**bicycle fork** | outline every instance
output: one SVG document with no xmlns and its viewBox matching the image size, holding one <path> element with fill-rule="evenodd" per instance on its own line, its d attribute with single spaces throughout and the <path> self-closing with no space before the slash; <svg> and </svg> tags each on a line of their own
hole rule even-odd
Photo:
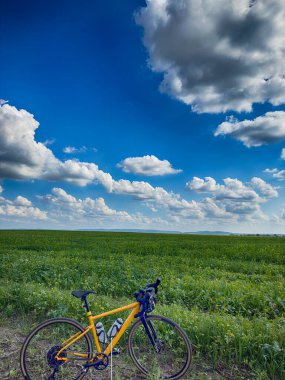
<svg viewBox="0 0 285 380">
<path fill-rule="evenodd" d="M 159 353 L 161 348 L 159 344 L 159 340 L 158 340 L 156 332 L 154 327 L 151 321 L 147 321 L 144 315 L 141 318 L 141 322 L 143 323 L 147 336 L 148 336 L 151 343 L 157 353 Z"/>
</svg>

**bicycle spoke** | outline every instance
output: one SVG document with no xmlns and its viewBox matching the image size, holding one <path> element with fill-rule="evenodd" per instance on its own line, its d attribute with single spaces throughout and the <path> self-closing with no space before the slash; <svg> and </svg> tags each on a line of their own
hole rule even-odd
<svg viewBox="0 0 285 380">
<path fill-rule="evenodd" d="M 59 359 L 56 357 L 59 351 L 64 347 L 63 343 L 76 333 L 78 332 L 78 328 L 72 324 L 59 322 L 58 323 L 54 322 L 46 326 L 35 333 L 30 340 L 25 350 L 24 360 L 25 362 L 25 370 L 32 380 L 38 380 L 42 379 L 49 380 L 72 380 L 80 378 L 83 374 L 82 366 L 87 360 L 81 357 L 76 357 L 76 353 L 83 355 L 88 353 L 90 349 L 86 337 L 83 337 L 64 350 L 59 354 Z"/>
<path fill-rule="evenodd" d="M 131 334 L 131 354 L 139 368 L 155 378 L 161 377 L 164 378 L 179 378 L 179 374 L 183 372 L 184 368 L 188 367 L 189 355 L 192 353 L 188 353 L 190 349 L 186 342 L 185 338 L 176 325 L 167 322 L 167 320 L 157 319 L 150 317 L 147 322 L 152 338 L 156 345 L 153 347 L 151 340 L 145 330 L 144 325 L 140 322 Z"/>
</svg>

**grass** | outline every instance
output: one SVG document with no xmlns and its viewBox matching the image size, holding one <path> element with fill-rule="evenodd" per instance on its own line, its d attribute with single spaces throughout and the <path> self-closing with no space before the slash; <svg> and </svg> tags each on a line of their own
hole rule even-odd
<svg viewBox="0 0 285 380">
<path fill-rule="evenodd" d="M 72 289 L 95 289 L 98 293 L 90 302 L 95 313 L 131 302 L 133 292 L 158 277 L 162 277 L 162 288 L 159 293 L 158 306 L 155 311 L 173 319 L 185 329 L 195 348 L 196 357 L 210 361 L 214 367 L 230 368 L 236 366 L 241 369 L 245 368 L 257 379 L 285 379 L 285 239 L 274 237 L 253 237 L 114 233 L 101 232 L 26 231 L 0 231 L 1 278 L 0 305 L 4 321 L 12 316 L 26 320 L 32 319 L 38 321 L 55 316 L 66 316 L 84 320 L 84 315 L 77 299 L 69 295 Z"/>
</svg>

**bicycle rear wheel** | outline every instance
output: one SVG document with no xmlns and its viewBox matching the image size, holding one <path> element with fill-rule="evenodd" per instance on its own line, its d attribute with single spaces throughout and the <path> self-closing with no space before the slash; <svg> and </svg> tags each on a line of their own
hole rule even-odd
<svg viewBox="0 0 285 380">
<path fill-rule="evenodd" d="M 46 321 L 37 326 L 29 335 L 24 342 L 20 355 L 20 364 L 23 375 L 26 380 L 47 380 L 51 379 L 60 380 L 80 380 L 84 377 L 86 373 L 82 371 L 82 365 L 92 358 L 92 345 L 88 334 L 85 335 L 61 353 L 59 356 L 68 360 L 57 360 L 56 355 L 60 349 L 64 347 L 63 343 L 72 337 L 79 335 L 85 330 L 83 326 L 74 320 L 66 318 L 55 318 Z M 84 355 L 82 357 L 73 353 Z"/>
<path fill-rule="evenodd" d="M 151 337 L 149 337 L 141 320 L 136 322 L 131 329 L 129 336 L 129 352 L 135 364 L 144 374 L 153 376 L 154 378 L 171 379 L 179 379 L 186 373 L 190 366 L 192 357 L 192 350 L 190 341 L 184 331 L 174 322 L 167 318 L 159 316 L 147 316 L 146 321 Z"/>
</svg>

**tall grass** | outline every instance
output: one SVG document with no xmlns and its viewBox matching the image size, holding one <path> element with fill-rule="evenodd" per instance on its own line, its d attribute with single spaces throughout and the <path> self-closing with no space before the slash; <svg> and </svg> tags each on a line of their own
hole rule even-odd
<svg viewBox="0 0 285 380">
<path fill-rule="evenodd" d="M 83 232 L 39 231 L 0 231 L 1 272 L 0 307 L 4 316 L 17 315 L 27 319 L 31 314 L 39 320 L 53 316 L 71 316 L 82 320 L 83 315 L 79 302 L 69 294 L 73 289 L 94 289 L 98 291 L 92 303 L 95 312 L 118 306 L 132 300 L 132 292 L 162 276 L 162 288 L 159 294 L 157 311 L 172 318 L 184 327 L 200 355 L 206 355 L 216 365 L 218 361 L 229 364 L 247 365 L 255 371 L 266 371 L 269 379 L 285 379 L 285 351 L 285 239 L 270 237 L 209 236 Z"/>
</svg>

